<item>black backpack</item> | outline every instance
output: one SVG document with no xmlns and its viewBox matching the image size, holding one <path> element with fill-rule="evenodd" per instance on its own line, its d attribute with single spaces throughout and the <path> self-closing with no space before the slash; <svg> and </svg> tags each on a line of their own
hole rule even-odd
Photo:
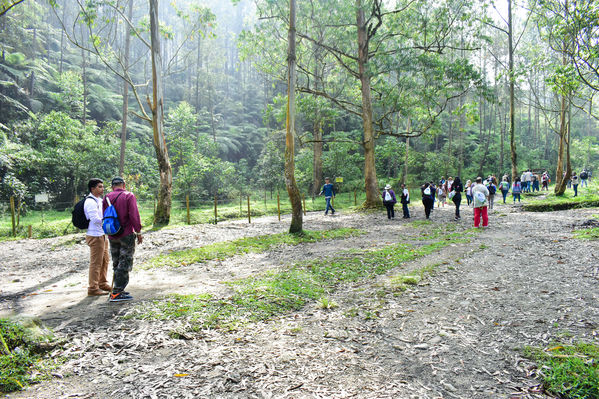
<svg viewBox="0 0 599 399">
<path fill-rule="evenodd" d="M 488 188 L 490 194 L 493 195 L 496 193 L 496 188 L 492 183 Z"/>
<path fill-rule="evenodd" d="M 581 179 L 587 179 L 588 177 L 588 175 L 586 171 L 585 171 L 581 173 L 580 176 Z"/>
<path fill-rule="evenodd" d="M 85 201 L 91 196 L 86 196 L 78 202 L 75 205 L 72 212 L 72 221 L 73 225 L 79 229 L 87 229 L 89 226 L 89 220 L 85 217 L 84 207 Z"/>
</svg>

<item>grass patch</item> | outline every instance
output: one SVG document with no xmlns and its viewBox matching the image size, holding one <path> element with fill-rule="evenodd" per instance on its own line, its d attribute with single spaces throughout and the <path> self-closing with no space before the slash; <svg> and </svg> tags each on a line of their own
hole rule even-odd
<svg viewBox="0 0 599 399">
<path fill-rule="evenodd" d="M 562 345 L 558 343 L 547 349 L 534 348 L 530 347 L 525 348 L 525 355 L 536 361 L 545 387 L 548 391 L 563 398 L 574 399 L 599 398 L 599 345 L 580 342 L 573 345 Z"/>
<path fill-rule="evenodd" d="M 579 195 L 575 197 L 572 191 L 568 190 L 561 196 L 557 196 L 553 193 L 548 194 L 546 198 L 530 198 L 529 202 L 523 205 L 523 210 L 534 212 L 547 212 L 572 209 L 587 208 L 599 207 L 599 194 L 597 194 L 597 187 L 579 188 Z"/>
<path fill-rule="evenodd" d="M 43 359 L 43 355 L 47 348 L 40 344 L 47 342 L 52 339 L 48 332 L 40 333 L 39 327 L 34 327 L 34 329 L 27 328 L 21 324 L 0 317 L 0 392 L 10 392 L 21 389 L 30 384 L 48 377 L 48 373 L 52 367 L 51 363 Z"/>
<path fill-rule="evenodd" d="M 249 323 L 267 320 L 277 315 L 299 310 L 309 302 L 319 300 L 322 307 L 329 308 L 336 306 L 326 296 L 345 283 L 368 279 L 399 266 L 406 262 L 439 250 L 458 240 L 441 240 L 417 248 L 407 244 L 397 244 L 388 246 L 382 249 L 358 253 L 354 250 L 335 257 L 296 264 L 285 270 L 269 272 L 261 275 L 227 283 L 234 290 L 234 294 L 227 298 L 216 298 L 210 295 L 173 295 L 138 307 L 132 317 L 163 320 L 177 318 L 188 318 L 195 330 L 206 328 L 217 328 L 233 330 Z"/>
<path fill-rule="evenodd" d="M 576 230 L 574 233 L 574 237 L 579 239 L 598 240 L 599 238 L 599 228 L 590 228 L 586 229 Z"/>
<path fill-rule="evenodd" d="M 251 253 L 260 253 L 265 252 L 277 246 L 284 245 L 296 245 L 324 240 L 340 239 L 354 236 L 365 233 L 361 230 L 350 228 L 335 229 L 322 231 L 304 231 L 302 235 L 285 233 L 242 238 L 236 240 L 220 242 L 204 246 L 199 248 L 195 248 L 159 255 L 146 261 L 141 267 L 146 269 L 166 267 L 178 267 L 211 260 L 228 258 L 233 256 Z"/>
</svg>

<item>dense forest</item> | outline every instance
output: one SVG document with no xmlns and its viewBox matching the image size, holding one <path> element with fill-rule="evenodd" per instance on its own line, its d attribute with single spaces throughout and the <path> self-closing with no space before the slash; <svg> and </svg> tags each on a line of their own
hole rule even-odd
<svg viewBox="0 0 599 399">
<path fill-rule="evenodd" d="M 4 207 L 11 195 L 32 206 L 35 193 L 49 193 L 52 203 L 70 203 L 85 192 L 88 178 L 123 175 L 139 199 L 159 198 L 158 221 L 168 222 L 170 200 L 221 198 L 254 191 L 285 190 L 285 131 L 287 118 L 289 1 L 274 0 L 191 0 L 178 2 L 129 0 L 86 1 L 72 0 L 1 0 L 0 7 L 0 201 Z M 590 0 L 573 3 L 561 0 L 498 3 L 466 0 L 356 1 L 298 1 L 295 33 L 297 76 L 295 80 L 295 178 L 301 193 L 317 195 L 325 176 L 344 178 L 340 190 L 366 190 L 367 205 L 377 205 L 374 195 L 384 184 L 404 181 L 413 186 L 443 177 L 460 175 L 465 179 L 488 174 L 518 176 L 524 169 L 548 170 L 559 191 L 565 189 L 561 176 L 585 168 L 593 169 L 599 158 L 596 94 L 599 89 L 598 3 Z"/>
</svg>

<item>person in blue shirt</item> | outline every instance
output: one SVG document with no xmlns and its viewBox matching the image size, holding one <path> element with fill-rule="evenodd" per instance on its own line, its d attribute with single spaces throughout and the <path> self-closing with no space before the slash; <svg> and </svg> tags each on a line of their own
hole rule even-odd
<svg viewBox="0 0 599 399">
<path fill-rule="evenodd" d="M 331 214 L 334 215 L 335 211 L 332 206 L 331 203 L 331 199 L 335 197 L 335 192 L 333 184 L 330 183 L 329 177 L 325 178 L 325 183 L 320 193 L 318 194 L 320 195 L 324 194 L 325 196 L 326 204 L 325 215 L 327 215 L 330 208 Z"/>
</svg>

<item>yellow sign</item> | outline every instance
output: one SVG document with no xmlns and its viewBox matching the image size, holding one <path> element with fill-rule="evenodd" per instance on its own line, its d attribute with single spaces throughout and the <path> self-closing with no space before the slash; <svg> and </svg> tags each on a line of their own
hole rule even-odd
<svg viewBox="0 0 599 399">
<path fill-rule="evenodd" d="M 342 183 L 343 181 L 343 177 L 337 177 L 335 181 L 338 183 Z"/>
</svg>

